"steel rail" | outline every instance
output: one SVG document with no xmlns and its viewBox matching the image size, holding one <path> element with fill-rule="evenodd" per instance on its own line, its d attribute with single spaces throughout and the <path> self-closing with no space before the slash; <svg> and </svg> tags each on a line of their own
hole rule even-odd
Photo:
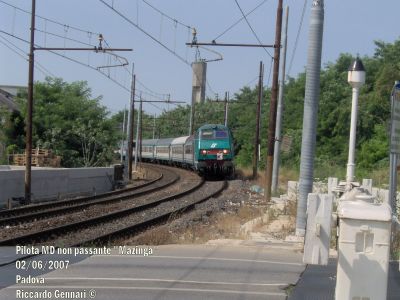
<svg viewBox="0 0 400 300">
<path fill-rule="evenodd" d="M 25 223 L 42 219 L 54 217 L 81 210 L 91 206 L 98 205 L 110 204 L 116 202 L 128 200 L 132 199 L 133 197 L 137 197 L 141 196 L 158 191 L 167 187 L 177 182 L 180 178 L 180 176 L 176 176 L 162 185 L 151 187 L 142 191 L 140 191 L 104 199 L 96 200 L 71 206 L 63 207 L 58 207 L 53 209 L 31 213 L 13 217 L 8 218 L 0 220 L 0 226 L 13 225 Z M 141 189 L 144 186 L 140 186 Z"/>
<path fill-rule="evenodd" d="M 204 183 L 204 179 L 201 179 L 196 185 L 182 192 L 165 197 L 152 202 L 135 207 L 124 209 L 88 219 L 51 228 L 8 239 L 0 240 L 0 246 L 27 245 L 31 245 L 43 242 L 53 237 L 82 228 L 86 228 L 89 226 L 95 225 L 113 220 L 117 218 L 121 218 L 133 213 L 137 213 L 147 209 L 152 208 L 160 204 L 186 195 L 200 188 Z"/>
<path fill-rule="evenodd" d="M 214 191 L 198 200 L 183 207 L 174 210 L 169 212 L 164 213 L 155 217 L 144 220 L 109 233 L 107 233 L 92 239 L 88 239 L 85 241 L 77 243 L 70 247 L 75 247 L 89 245 L 103 245 L 112 243 L 116 238 L 120 238 L 127 235 L 132 235 L 136 233 L 140 232 L 152 226 L 161 224 L 167 222 L 173 214 L 182 213 L 186 213 L 194 209 L 196 205 L 205 201 L 221 193 L 227 186 L 227 181 L 225 180 L 220 187 L 219 187 Z"/>
</svg>

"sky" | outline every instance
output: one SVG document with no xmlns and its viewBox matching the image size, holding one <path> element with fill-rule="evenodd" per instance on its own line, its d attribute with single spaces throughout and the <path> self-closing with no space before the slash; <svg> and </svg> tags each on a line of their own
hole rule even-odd
<svg viewBox="0 0 400 300">
<path fill-rule="evenodd" d="M 35 50 L 35 80 L 43 81 L 46 76 L 57 76 L 68 82 L 87 81 L 94 97 L 102 96 L 101 103 L 107 107 L 112 114 L 129 105 L 132 63 L 137 77 L 137 95 L 142 94 L 142 98 L 152 102 L 167 99 L 189 103 L 191 98 L 192 73 L 190 64 L 195 58 L 196 49 L 187 47 L 185 43 L 193 39 L 189 27 L 196 28 L 198 42 L 210 42 L 215 39 L 222 43 L 259 43 L 244 19 L 220 37 L 217 37 L 243 16 L 234 0 L 36 0 L 36 27 L 35 41 L 37 45 L 48 47 L 86 47 L 98 44 L 97 34 L 101 33 L 109 46 L 115 48 L 132 48 L 133 52 L 113 52 L 121 57 L 90 51 L 56 51 L 59 55 L 46 51 Z M 374 55 L 374 40 L 393 42 L 399 38 L 398 15 L 400 0 L 375 1 L 371 0 L 326 0 L 322 60 L 323 65 L 336 60 L 341 52 L 356 55 Z M 31 0 L 0 0 L 0 85 L 27 85 L 28 77 L 27 55 L 30 45 L 14 37 L 29 41 L 30 15 L 16 8 L 31 11 Z M 257 84 L 259 61 L 265 62 L 265 85 L 270 86 L 272 78 L 268 81 L 272 59 L 263 48 L 210 47 L 209 50 L 216 51 L 223 56 L 223 61 L 208 62 L 206 95 L 214 99 L 217 93 L 221 99 L 226 91 L 233 95 L 246 85 L 253 87 Z M 288 32 L 287 66 L 286 71 L 291 78 L 304 71 L 307 62 L 308 28 L 312 0 L 284 0 L 284 6 L 288 5 L 290 10 Z M 248 21 L 263 44 L 274 44 L 277 0 L 237 0 L 245 14 L 262 3 L 260 7 L 248 16 Z M 144 103 L 146 113 L 157 114 L 174 107 L 174 104 Z M 210 51 L 200 48 L 200 58 L 212 60 L 220 56 Z M 73 62 L 61 56 L 66 56 L 82 63 Z M 126 61 L 130 64 L 126 66 L 116 66 Z M 302 22 L 302 13 L 305 5 L 305 14 Z M 144 34 L 135 24 L 151 36 Z M 300 31 L 296 48 L 296 35 Z M 17 7 L 13 9 L 7 3 Z"/>
</svg>

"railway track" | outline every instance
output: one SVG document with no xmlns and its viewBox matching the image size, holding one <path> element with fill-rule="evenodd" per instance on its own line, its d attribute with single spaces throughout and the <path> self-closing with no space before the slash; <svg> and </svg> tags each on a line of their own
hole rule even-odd
<svg viewBox="0 0 400 300">
<path fill-rule="evenodd" d="M 0 240 L 0 246 L 25 245 L 49 244 L 57 246 L 69 247 L 82 245 L 105 244 L 122 235 L 131 234 L 145 229 L 152 225 L 164 222 L 174 214 L 194 208 L 196 204 L 204 201 L 220 193 L 227 185 L 226 181 L 216 182 L 205 182 L 203 179 L 195 185 L 178 193 L 159 198 L 151 202 L 137 206 L 124 209 L 88 219 L 30 233 L 20 236 L 4 240 Z"/>
<path fill-rule="evenodd" d="M 160 167 L 162 172 L 158 177 L 150 181 L 140 185 L 120 190 L 109 192 L 94 196 L 70 199 L 48 203 L 36 204 L 17 208 L 9 210 L 0 211 L 0 227 L 11 226 L 54 217 L 65 214 L 87 209 L 91 206 L 98 205 L 105 205 L 121 201 L 129 200 L 133 198 L 152 193 L 167 187 L 177 182 L 181 177 L 167 168 Z"/>
</svg>

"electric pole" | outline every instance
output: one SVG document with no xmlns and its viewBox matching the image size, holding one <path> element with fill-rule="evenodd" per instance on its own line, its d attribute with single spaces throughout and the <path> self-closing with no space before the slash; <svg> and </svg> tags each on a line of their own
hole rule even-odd
<svg viewBox="0 0 400 300">
<path fill-rule="evenodd" d="M 271 195 L 272 171 L 273 166 L 274 148 L 275 141 L 276 119 L 277 102 L 278 90 L 279 68 L 280 52 L 280 47 L 275 47 L 274 52 L 274 58 L 273 77 L 271 95 L 270 111 L 269 118 L 268 141 L 267 157 L 266 166 L 266 187 L 265 192 L 266 202 L 270 201 Z M 278 4 L 276 24 L 275 45 L 281 45 L 282 18 L 283 8 L 282 6 L 283 0 L 279 0 Z"/>
<path fill-rule="evenodd" d="M 195 102 L 192 100 L 191 108 L 190 113 L 190 124 L 189 135 L 192 135 L 194 132 L 194 127 L 195 111 Z"/>
<path fill-rule="evenodd" d="M 154 114 L 153 119 L 153 141 L 155 139 L 155 135 L 156 123 L 156 114 Z"/>
<path fill-rule="evenodd" d="M 33 106 L 33 94 L 34 72 L 34 48 L 35 16 L 36 0 L 32 0 L 31 22 L 30 35 L 30 49 L 29 58 L 28 91 L 27 108 L 26 131 L 26 140 L 25 161 L 26 165 L 25 178 L 25 203 L 27 204 L 31 203 L 31 174 L 32 142 L 32 128 Z"/>
<path fill-rule="evenodd" d="M 281 133 L 283 109 L 284 105 L 283 106 L 283 101 L 285 81 L 286 54 L 287 50 L 287 38 L 288 24 L 289 10 L 289 6 L 286 6 L 285 21 L 285 25 L 283 38 L 282 51 L 282 59 L 281 74 L 281 78 L 279 86 L 279 92 L 277 112 L 277 117 L 275 135 L 276 136 L 275 141 L 274 157 L 273 164 L 272 187 L 272 192 L 277 192 L 279 174 L 280 156 L 280 149 L 282 137 Z"/>
<path fill-rule="evenodd" d="M 142 101 L 142 96 L 140 93 L 140 98 L 139 107 L 137 124 L 136 133 L 135 150 L 135 151 L 134 170 L 137 171 L 138 152 L 139 150 L 139 129 L 141 122 Z"/>
<path fill-rule="evenodd" d="M 254 145 L 253 164 L 253 179 L 257 178 L 258 167 L 258 163 L 260 138 L 260 127 L 261 109 L 261 105 L 263 94 L 263 80 L 264 66 L 261 60 L 260 62 L 259 78 L 258 87 L 258 99 L 257 104 L 256 125 L 256 129 Z"/>
<path fill-rule="evenodd" d="M 134 64 L 132 67 L 132 81 L 131 88 L 130 111 L 129 125 L 128 150 L 128 176 L 129 180 L 132 180 L 132 162 L 133 142 L 134 121 L 135 94 L 136 75 L 134 73 Z"/>
<path fill-rule="evenodd" d="M 138 150 L 139 158 L 139 162 L 142 163 L 142 142 L 143 124 L 143 119 L 142 102 L 142 98 L 140 98 L 140 119 L 139 136 L 139 152 Z"/>
<path fill-rule="evenodd" d="M 125 131 L 126 123 L 125 125 L 126 119 L 126 104 L 124 107 L 123 115 L 122 132 L 121 148 L 120 151 L 120 160 L 122 165 L 124 162 L 123 157 L 124 145 L 126 132 Z"/>
<path fill-rule="evenodd" d="M 228 126 L 228 108 L 229 96 L 229 92 L 225 92 L 224 109 L 224 125 L 227 126 Z"/>
</svg>

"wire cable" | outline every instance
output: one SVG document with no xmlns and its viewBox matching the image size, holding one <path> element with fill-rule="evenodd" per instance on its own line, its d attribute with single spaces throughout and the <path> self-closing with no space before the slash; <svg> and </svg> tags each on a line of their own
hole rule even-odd
<svg viewBox="0 0 400 300">
<path fill-rule="evenodd" d="M 238 24 L 245 18 L 243 15 L 242 17 L 226 29 L 215 38 L 213 40 L 215 41 L 237 25 Z M 247 13 L 245 15 L 247 18 L 250 15 L 269 0 L 265 0 L 263 1 L 257 5 L 257 6 Z"/>
<path fill-rule="evenodd" d="M 95 67 L 84 63 L 73 58 L 67 56 L 63 54 L 58 53 L 55 51 L 49 50 L 47 51 L 51 53 L 67 60 L 91 69 L 99 73 L 119 86 L 126 91 L 130 93 L 132 91 L 116 80 L 112 78 L 105 73 L 99 70 Z M 29 44 L 30 42 L 26 40 L 15 35 L 9 33 L 2 30 L 0 30 L 0 33 L 3 33 L 8 35 L 19 40 Z M 161 111 L 164 111 L 160 107 L 150 102 L 145 102 L 151 105 Z M 137 92 L 141 92 L 143 91 L 137 90 Z M 36 43 L 35 46 L 39 46 Z M 142 97 L 143 100 L 147 100 L 145 99 Z M 176 104 L 174 103 L 169 103 L 172 104 Z"/>
<path fill-rule="evenodd" d="M 307 5 L 307 0 L 304 0 L 304 4 L 302 12 L 302 14 L 296 37 L 293 50 L 291 57 L 287 74 L 288 76 L 290 75 L 294 59 L 298 44 L 299 38 L 301 31 L 304 19 L 306 9 Z"/>
<path fill-rule="evenodd" d="M 96 47 L 96 45 L 94 45 L 75 39 L 64 36 L 54 33 L 48 31 L 44 31 L 36 28 L 35 31 L 42 33 L 46 35 L 49 35 L 61 38 L 62 39 L 72 41 L 83 45 L 92 47 Z"/>
<path fill-rule="evenodd" d="M 250 29 L 255 37 L 261 46 L 262 44 L 262 43 L 258 36 L 252 27 L 247 18 L 244 12 L 240 6 L 237 0 L 234 0 L 241 13 Z M 272 56 L 265 47 L 263 47 L 264 51 L 272 58 L 273 58 Z"/>
<path fill-rule="evenodd" d="M 173 22 L 173 23 L 178 24 L 182 26 L 190 29 L 194 29 L 193 27 L 183 23 L 172 17 L 163 12 L 147 1 L 146 0 L 142 0 L 143 2 L 156 11 Z"/>
<path fill-rule="evenodd" d="M 79 28 L 78 27 L 65 24 L 62 23 L 58 21 L 54 20 L 35 14 L 35 17 L 37 17 L 43 20 L 56 24 L 65 28 L 72 29 L 81 32 L 91 34 L 95 34 L 99 35 L 101 33 L 96 33 L 92 31 Z M 21 11 L 27 14 L 31 15 L 31 12 L 16 6 L 9 3 L 3 0 L 0 0 L 0 3 L 2 3 L 17 10 Z"/>
<path fill-rule="evenodd" d="M 161 46 L 165 49 L 184 63 L 190 66 L 191 64 L 184 58 L 179 55 L 173 50 L 161 42 L 156 38 L 131 20 L 121 12 L 117 10 L 103 0 L 98 0 L 102 3 L 117 14 L 122 18 L 146 35 L 155 42 Z"/>
<path fill-rule="evenodd" d="M 0 41 L 2 44 L 12 51 L 18 55 L 26 61 L 30 61 L 29 60 L 27 57 L 27 53 L 22 49 L 4 37 L 2 36 L 0 36 L 0 38 L 7 42 L 10 45 L 8 45 L 4 42 Z M 55 75 L 45 67 L 36 60 L 34 60 L 35 62 L 35 67 L 37 67 L 39 71 L 40 71 L 45 75 L 51 75 L 49 76 L 55 77 Z M 20 53 L 14 49 L 18 50 L 22 53 Z M 16 49 L 11 48 L 13 47 Z"/>
<path fill-rule="evenodd" d="M 250 86 L 250 84 L 251 84 L 257 80 L 258 78 L 259 80 L 259 76 L 257 76 L 243 86 L 247 87 L 245 86 Z"/>
</svg>

